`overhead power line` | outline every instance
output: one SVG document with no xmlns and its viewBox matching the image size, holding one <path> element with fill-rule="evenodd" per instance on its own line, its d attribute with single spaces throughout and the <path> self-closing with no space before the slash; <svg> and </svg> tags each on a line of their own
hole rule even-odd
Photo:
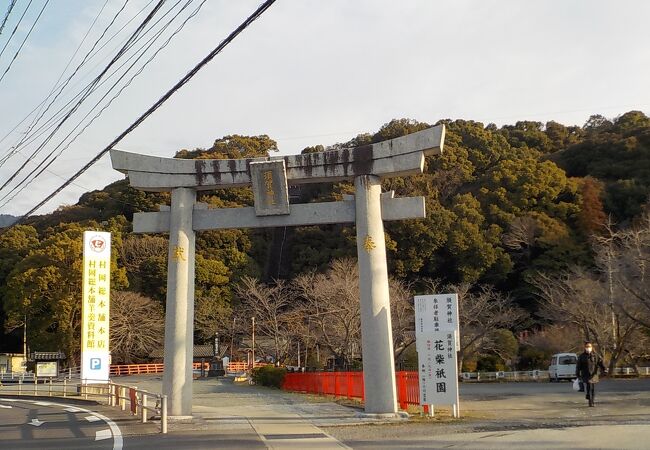
<svg viewBox="0 0 650 450">
<path fill-rule="evenodd" d="M 158 4 L 156 5 L 144 20 L 132 34 L 124 45 L 112 59 L 106 67 L 91 82 L 86 89 L 83 95 L 67 113 L 55 128 L 39 146 L 29 157 L 3 184 L 0 188 L 1 190 L 8 186 L 9 183 L 14 180 L 34 157 L 34 156 L 40 152 L 56 133 L 90 95 L 93 89 L 114 64 L 127 52 L 135 39 L 152 19 L 155 14 L 159 11 L 165 0 L 159 0 Z"/>
<path fill-rule="evenodd" d="M 3 19 L 1 24 L 0 25 L 0 34 L 1 36 L 3 30 L 10 15 L 17 1 L 18 0 L 12 0 Z"/>
<path fill-rule="evenodd" d="M 89 55 L 86 62 L 88 62 L 102 50 L 104 49 L 106 45 L 114 40 L 119 33 L 123 31 L 126 27 L 149 7 L 154 0 L 149 0 L 149 2 L 141 8 L 139 12 L 137 13 L 108 38 L 105 43 L 98 47 L 91 53 Z M 6 139 L 23 123 L 28 120 L 30 116 L 36 112 L 47 102 L 48 98 L 46 98 L 31 111 L 15 126 L 6 134 L 0 139 L 0 143 Z M 0 167 L 4 159 L 9 156 L 4 156 L 2 161 L 0 159 Z M 74 87 L 82 81 L 80 80 L 74 83 Z M 71 101 L 66 104 L 66 107 L 73 102 Z M 9 151 L 13 151 L 17 143 Z M 99 65 L 98 63 L 93 69 L 97 68 Z M 61 87 L 57 84 L 56 89 Z M 42 127 L 37 130 L 40 131 Z"/>
<path fill-rule="evenodd" d="M 182 9 L 171 19 L 165 25 L 158 33 L 149 40 L 146 47 L 127 70 L 81 120 L 68 134 L 38 166 L 34 169 L 25 177 L 8 193 L 0 199 L 0 201 L 4 201 L 0 206 L 0 208 L 4 206 L 24 190 L 56 161 L 67 148 L 97 119 L 108 109 L 114 100 L 119 97 L 122 93 L 144 70 L 184 27 L 190 19 L 197 15 L 200 10 L 207 0 L 203 0 L 164 42 L 127 81 L 91 119 L 66 143 L 66 141 L 99 106 L 102 102 L 145 54 L 155 41 L 184 9 L 195 0 L 187 0 Z"/>
<path fill-rule="evenodd" d="M 97 162 L 116 145 L 129 134 L 134 130 L 159 108 L 181 88 L 193 78 L 196 74 L 227 46 L 242 32 L 264 13 L 264 12 L 274 4 L 276 0 L 268 0 L 263 3 L 241 24 L 179 81 L 170 89 L 166 93 L 102 150 L 98 153 L 78 171 L 36 205 L 19 218 L 12 226 L 19 224 L 48 202 L 64 189 L 71 184 Z"/>
<path fill-rule="evenodd" d="M 61 141 L 54 149 L 50 151 L 32 171 L 21 179 L 11 190 L 2 197 L 0 201 L 8 199 L 0 205 L 0 209 L 14 197 L 13 192 L 21 191 L 43 172 L 42 170 L 32 177 L 46 162 L 50 166 L 72 142 L 77 139 L 94 120 L 100 116 L 103 112 L 121 93 L 128 85 L 169 42 L 184 26 L 190 19 L 196 15 L 205 2 L 205 0 L 190 15 L 183 23 L 154 54 L 145 64 L 128 82 L 120 91 L 109 100 L 108 104 L 85 125 L 83 129 L 64 146 L 65 142 L 82 124 L 85 119 L 91 115 L 94 111 L 128 73 L 167 28 L 194 0 L 186 0 L 185 5 L 151 38 L 145 44 L 109 75 L 103 78 L 101 82 L 97 84 L 95 79 L 54 115 L 55 117 L 76 99 L 81 98 L 57 126 L 55 130 L 49 135 L 6 182 L 0 187 L 1 191 L 25 168 L 53 137 L 62 125 L 86 98 L 109 80 L 112 76 L 116 74 L 134 58 L 137 57 L 135 62 L 131 64 L 121 76 L 108 90 L 103 96 L 86 114 L 81 120 Z M 145 32 L 133 39 L 134 34 L 126 41 L 131 41 L 131 47 L 138 42 L 169 14 L 173 11 L 176 6 L 184 0 L 178 0 L 175 4 L 166 12 Z M 13 153 L 0 160 L 0 166 L 10 157 L 18 151 L 18 145 L 13 147 Z M 151 20 L 157 9 L 154 9 L 140 27 Z M 125 50 L 129 46 L 128 42 L 121 49 Z M 163 1 L 159 1 L 158 7 L 162 5 Z M 113 59 L 117 60 L 120 53 Z M 49 123 L 55 118 L 50 118 Z M 39 136 L 44 133 L 38 133 Z"/>
<path fill-rule="evenodd" d="M 30 0 L 27 6 L 20 17 L 18 22 L 14 28 L 8 39 L 0 52 L 0 58 L 3 55 L 5 50 L 9 44 L 19 27 L 22 22 L 22 21 L 30 7 L 33 1 L 34 0 Z"/>
<path fill-rule="evenodd" d="M 23 40 L 14 56 L 10 62 L 9 65 L 0 77 L 0 83 L 11 68 L 14 62 L 17 58 L 19 54 L 32 32 L 39 20 L 45 9 L 49 3 L 50 0 L 46 0 L 37 17 Z"/>
<path fill-rule="evenodd" d="M 0 168 L 4 162 L 12 156 L 14 150 L 17 151 L 20 146 L 27 138 L 32 129 L 37 125 L 40 120 L 47 112 L 52 105 L 58 98 L 65 87 L 75 74 L 73 73 L 64 83 L 59 84 L 79 51 L 85 42 L 91 31 L 94 27 L 105 8 L 109 0 L 106 0 L 97 14 L 74 52 L 52 88 L 44 100 L 37 105 L 34 109 L 0 140 L 0 144 L 5 139 L 33 114 L 37 113 L 27 128 L 22 139 L 9 150 L 6 156 L 0 158 Z M 53 96 L 57 89 L 59 90 L 47 106 L 43 109 L 44 104 Z M 78 65 L 77 70 L 82 66 L 84 62 Z M 96 42 L 93 48 L 98 43 Z"/>
</svg>

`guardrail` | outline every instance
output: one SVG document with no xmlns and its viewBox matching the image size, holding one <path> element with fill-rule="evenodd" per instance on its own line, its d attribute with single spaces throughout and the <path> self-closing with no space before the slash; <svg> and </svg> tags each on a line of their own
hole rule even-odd
<svg viewBox="0 0 650 450">
<path fill-rule="evenodd" d="M 460 378 L 464 381 L 536 381 L 548 379 L 548 371 L 542 370 L 534 370 L 530 371 L 517 371 L 507 372 L 503 371 L 491 372 L 462 372 Z"/>
<path fill-rule="evenodd" d="M 637 369 L 629 367 L 616 367 L 614 370 L 614 376 L 650 376 L 650 367 L 638 367 Z"/>
<path fill-rule="evenodd" d="M 160 420 L 160 430 L 162 434 L 167 434 L 167 396 L 153 393 L 133 387 L 112 383 L 92 385 L 82 385 L 87 390 L 98 389 L 107 391 L 97 395 L 106 395 L 109 406 L 119 407 L 124 411 L 126 410 L 127 402 L 129 402 L 129 407 L 132 414 L 140 417 L 142 424 L 148 421 L 147 411 L 159 414 Z M 156 399 L 154 406 L 149 406 L 149 399 Z"/>
<path fill-rule="evenodd" d="M 18 373 L 10 372 L 8 373 L 0 373 L 0 382 L 9 382 L 13 383 L 20 382 L 29 381 L 33 382 L 35 378 L 35 374 L 30 372 L 26 372 Z"/>
<path fill-rule="evenodd" d="M 53 397 L 93 399 L 104 402 L 110 406 L 119 407 L 124 411 L 128 407 L 132 414 L 139 416 L 142 423 L 149 421 L 148 412 L 156 414 L 160 417 L 160 433 L 167 433 L 167 396 L 153 393 L 133 387 L 104 381 L 96 383 L 82 384 L 80 379 L 73 380 L 65 377 L 59 380 L 52 378 L 39 378 L 32 375 L 32 377 L 24 377 L 6 378 L 0 386 L 0 395 L 33 396 L 46 396 Z"/>
</svg>

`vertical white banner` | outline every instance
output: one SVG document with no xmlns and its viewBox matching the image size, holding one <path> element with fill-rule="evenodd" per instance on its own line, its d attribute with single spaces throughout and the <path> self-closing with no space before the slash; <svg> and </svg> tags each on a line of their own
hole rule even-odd
<svg viewBox="0 0 650 450">
<path fill-rule="evenodd" d="M 458 294 L 440 294 L 414 296 L 416 348 L 418 355 L 418 368 L 421 405 L 454 405 L 454 415 L 458 414 L 459 408 L 457 353 L 460 349 L 460 339 L 458 301 Z"/>
<path fill-rule="evenodd" d="M 422 333 L 418 338 L 421 342 L 418 354 L 420 401 L 420 405 L 456 405 L 458 401 L 458 384 L 457 365 L 454 335 L 456 331 L 437 331 Z"/>
<path fill-rule="evenodd" d="M 81 377 L 83 383 L 100 383 L 109 381 L 110 366 L 109 349 L 110 336 L 109 332 L 110 314 L 110 282 L 111 260 L 111 236 L 109 232 L 85 231 L 83 237 L 82 320 L 81 341 Z"/>
</svg>

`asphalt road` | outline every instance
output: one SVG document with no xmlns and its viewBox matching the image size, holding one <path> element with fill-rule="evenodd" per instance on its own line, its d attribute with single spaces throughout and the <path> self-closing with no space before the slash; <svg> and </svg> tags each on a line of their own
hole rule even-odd
<svg viewBox="0 0 650 450">
<path fill-rule="evenodd" d="M 320 429 L 353 449 L 426 449 L 447 447 L 515 449 L 576 448 L 576 436 L 582 436 L 580 448 L 644 448 L 650 437 L 650 379 L 635 380 L 603 380 L 598 387 L 598 408 L 588 408 L 582 396 L 572 391 L 571 383 L 461 383 L 461 403 L 466 414 L 460 422 L 449 419 L 443 414 L 433 419 L 380 425 L 326 426 Z M 166 435 L 157 434 L 157 424 L 140 424 L 137 419 L 122 411 L 97 404 L 72 403 L 63 399 L 0 398 L 0 449 L 151 449 L 256 449 L 273 448 L 302 449 L 330 447 L 297 441 L 282 444 L 262 439 L 252 427 L 226 416 L 207 417 L 185 427 L 177 425 Z M 228 394 L 220 394 L 209 401 L 228 402 Z M 249 395 L 263 395 L 251 387 Z M 246 402 L 252 403 L 255 398 L 248 396 Z M 281 409 L 292 406 L 282 404 L 276 407 Z M 621 438 L 630 434 L 627 442 Z"/>
<path fill-rule="evenodd" d="M 605 379 L 596 386 L 596 408 L 589 408 L 583 394 L 573 391 L 571 383 L 526 382 L 516 383 L 462 383 L 460 387 L 461 412 L 464 417 L 460 420 L 451 420 L 443 407 L 439 417 L 402 423 L 383 425 L 363 425 L 352 427 L 323 427 L 324 430 L 351 448 L 379 450 L 400 449 L 468 448 L 483 449 L 617 449 L 649 449 L 650 443 L 650 379 Z"/>
<path fill-rule="evenodd" d="M 113 450 L 130 449 L 213 449 L 217 448 L 226 450 L 245 449 L 267 449 L 256 433 L 251 433 L 244 430 L 217 430 L 205 431 L 195 430 L 162 435 L 157 432 L 157 425 L 149 424 L 140 424 L 137 419 L 116 409 L 97 404 L 72 404 L 64 399 L 49 399 L 10 398 L 0 397 L 0 449 L 33 449 L 46 450 L 91 449 Z"/>
<path fill-rule="evenodd" d="M 460 392 L 461 400 L 483 400 L 493 398 L 504 398 L 531 395 L 560 394 L 565 393 L 572 393 L 572 382 L 565 382 L 554 383 L 542 382 L 518 382 L 496 383 L 460 383 Z M 618 379 L 604 378 L 596 387 L 598 394 L 637 392 L 650 392 L 650 378 L 634 379 Z"/>
<path fill-rule="evenodd" d="M 120 430 L 116 423 L 101 413 L 92 411 L 82 406 L 42 400 L 0 398 L 0 448 L 13 449 L 113 449 L 118 450 L 122 448 L 123 440 Z"/>
</svg>

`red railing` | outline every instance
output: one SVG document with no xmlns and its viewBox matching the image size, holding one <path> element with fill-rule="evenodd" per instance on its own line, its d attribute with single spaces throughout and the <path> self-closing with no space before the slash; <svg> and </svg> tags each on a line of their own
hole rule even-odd
<svg viewBox="0 0 650 450">
<path fill-rule="evenodd" d="M 118 365 L 111 365 L 110 370 L 110 375 L 115 376 L 130 375 L 145 374 L 162 373 L 164 369 L 164 364 L 160 363 L 156 364 L 140 364 Z M 248 370 L 249 366 L 248 362 L 239 362 L 235 361 L 229 363 L 226 369 L 227 373 L 233 373 L 244 372 Z M 261 367 L 270 364 L 266 363 L 256 362 L 254 367 Z M 200 369 L 201 363 L 196 361 L 193 365 L 193 369 Z M 204 363 L 205 370 L 209 370 L 209 362 Z"/>
<path fill-rule="evenodd" d="M 251 365 L 247 362 L 242 362 L 234 361 L 229 363 L 225 370 L 229 373 L 235 373 L 244 372 L 248 370 Z M 268 365 L 273 365 L 268 363 L 255 362 L 254 367 L 256 368 Z"/>
<path fill-rule="evenodd" d="M 164 364 L 160 363 L 156 364 L 140 364 L 118 365 L 110 365 L 110 376 L 118 376 L 142 374 L 162 373 L 164 369 Z M 193 369 L 201 369 L 201 363 L 197 362 L 193 364 Z M 205 370 L 209 370 L 209 363 L 205 361 L 204 366 Z"/>
<path fill-rule="evenodd" d="M 335 396 L 339 398 L 355 398 L 364 401 L 364 389 L 363 372 L 314 372 L 312 373 L 290 373 L 286 374 L 283 385 L 284 390 Z M 400 408 L 405 409 L 410 405 L 419 405 L 419 392 L 418 375 L 416 371 L 410 372 L 402 371 L 396 373 L 397 394 Z"/>
</svg>

